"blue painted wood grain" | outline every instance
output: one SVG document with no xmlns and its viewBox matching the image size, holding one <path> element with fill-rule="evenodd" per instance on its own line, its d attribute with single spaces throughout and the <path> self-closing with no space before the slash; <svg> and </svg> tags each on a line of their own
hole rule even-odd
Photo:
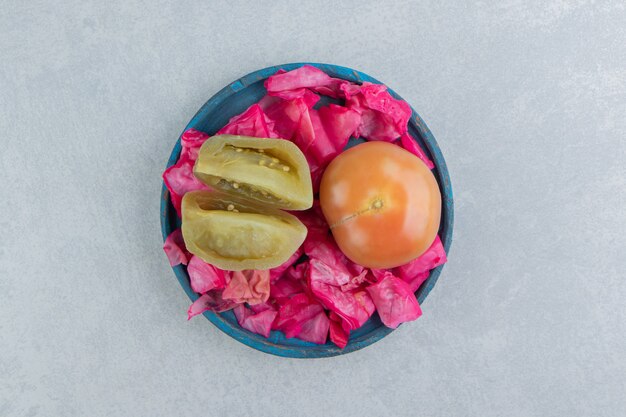
<svg viewBox="0 0 626 417">
<path fill-rule="evenodd" d="M 359 83 L 366 81 L 381 84 L 379 81 L 361 72 L 348 68 L 329 64 L 311 63 L 292 63 L 265 68 L 244 76 L 225 87 L 206 102 L 191 120 L 183 131 L 192 128 L 213 134 L 229 121 L 231 117 L 242 112 L 266 94 L 263 81 L 279 69 L 292 70 L 305 65 L 311 65 L 319 68 L 331 76 Z M 272 331 L 269 339 L 240 328 L 232 311 L 219 314 L 205 311 L 204 316 L 221 330 L 238 341 L 258 350 L 283 357 L 310 358 L 328 357 L 352 352 L 370 345 L 381 339 L 393 331 L 383 325 L 376 313 L 362 328 L 351 333 L 349 343 L 344 349 L 340 349 L 330 342 L 323 345 L 317 345 L 294 338 L 287 339 L 282 332 Z M 452 240 L 453 222 L 453 197 L 451 184 L 445 161 L 434 137 L 417 112 L 413 109 L 413 114 L 409 122 L 409 131 L 435 163 L 434 174 L 439 184 L 443 201 L 441 223 L 439 233 L 445 249 L 448 254 Z M 170 202 L 168 191 L 163 184 L 161 198 L 161 226 L 164 240 L 174 230 L 180 226 L 180 220 Z M 443 265 L 434 269 L 416 293 L 417 298 L 421 305 L 435 285 L 442 271 Z M 188 275 L 184 266 L 179 265 L 172 268 L 182 287 L 192 301 L 199 297 L 190 287 Z M 167 163 L 167 167 L 176 163 L 180 154 L 181 146 L 179 137 Z M 387 89 L 395 98 L 402 98 L 392 90 Z M 358 141 L 353 139 L 350 145 Z"/>
</svg>

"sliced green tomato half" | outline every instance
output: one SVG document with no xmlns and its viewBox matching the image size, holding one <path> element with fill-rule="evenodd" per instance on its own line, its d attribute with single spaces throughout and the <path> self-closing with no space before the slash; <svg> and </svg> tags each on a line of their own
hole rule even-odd
<svg viewBox="0 0 626 417">
<path fill-rule="evenodd" d="M 311 181 L 308 164 L 303 154 L 295 144 L 287 140 L 228 135 L 218 135 L 207 140 L 200 149 L 198 158 L 194 167 L 194 175 L 204 183 L 212 188 L 221 190 L 229 194 L 234 195 L 276 208 L 291 210 L 305 210 L 312 206 L 313 198 Z"/>
<path fill-rule="evenodd" d="M 219 191 L 193 191 L 185 194 L 182 201 L 182 233 L 187 248 L 192 254 L 221 269 L 234 271 L 252 269 L 262 270 L 277 267 L 286 261 L 304 241 L 308 230 L 295 216 L 277 209 L 257 204 Z"/>
</svg>

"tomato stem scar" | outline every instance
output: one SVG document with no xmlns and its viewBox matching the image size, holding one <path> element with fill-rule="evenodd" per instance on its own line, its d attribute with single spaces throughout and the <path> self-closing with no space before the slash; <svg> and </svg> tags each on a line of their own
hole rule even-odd
<svg viewBox="0 0 626 417">
<path fill-rule="evenodd" d="M 372 203 L 368 208 L 360 210 L 355 213 L 348 216 L 329 226 L 331 230 L 356 217 L 364 214 L 370 211 L 380 210 L 384 205 L 383 200 L 379 199 L 375 199 Z"/>
</svg>

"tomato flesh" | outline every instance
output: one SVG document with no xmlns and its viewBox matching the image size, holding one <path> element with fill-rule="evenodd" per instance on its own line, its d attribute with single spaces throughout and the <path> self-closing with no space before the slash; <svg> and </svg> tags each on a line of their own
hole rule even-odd
<svg viewBox="0 0 626 417">
<path fill-rule="evenodd" d="M 311 181 L 308 165 L 304 156 L 297 146 L 287 140 L 229 135 L 218 135 L 207 140 L 200 149 L 194 168 L 194 175 L 202 182 L 210 187 L 271 207 L 290 210 L 304 210 L 311 207 L 313 199 Z"/>
<path fill-rule="evenodd" d="M 193 191 L 185 194 L 182 201 L 182 232 L 187 249 L 206 262 L 221 269 L 234 271 L 258 269 L 263 270 L 279 266 L 293 254 L 303 242 L 307 233 L 306 227 L 294 216 L 284 211 L 265 206 L 219 191 Z"/>
</svg>

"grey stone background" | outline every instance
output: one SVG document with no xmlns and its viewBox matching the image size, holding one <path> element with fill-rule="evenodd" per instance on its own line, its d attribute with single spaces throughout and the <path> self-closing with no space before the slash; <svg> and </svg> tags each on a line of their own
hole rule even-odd
<svg viewBox="0 0 626 417">
<path fill-rule="evenodd" d="M 0 416 L 557 416 L 625 416 L 626 409 L 626 4 L 622 1 L 344 1 L 204 1 L 5 1 L 0 1 Z M 177 283 L 162 252 L 158 209 L 162 170 L 176 138 L 196 110 L 223 85 L 257 68 L 295 61 L 329 62 L 360 69 L 389 84 L 417 109 L 436 136 L 448 162 L 456 197 L 455 234 L 449 263 L 423 307 L 424 316 L 367 349 L 342 357 L 320 360 L 290 360 L 259 353 L 228 338 L 202 317 L 186 322 L 187 298 Z"/>
</svg>

